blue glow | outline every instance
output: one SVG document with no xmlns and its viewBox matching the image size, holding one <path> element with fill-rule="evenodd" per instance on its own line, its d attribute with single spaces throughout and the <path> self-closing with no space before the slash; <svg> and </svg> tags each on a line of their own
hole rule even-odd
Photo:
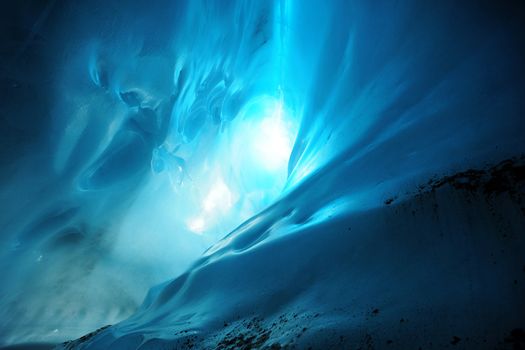
<svg viewBox="0 0 525 350">
<path fill-rule="evenodd" d="M 57 342 L 82 335 L 105 324 L 115 324 L 140 311 L 118 330 L 127 335 L 137 327 L 178 327 L 188 320 L 200 331 L 223 325 L 234 310 L 245 316 L 253 305 L 265 305 L 267 313 L 292 305 L 309 310 L 321 298 L 338 310 L 341 290 L 362 294 L 352 296 L 371 307 L 375 300 L 354 284 L 329 279 L 335 276 L 350 276 L 365 286 L 381 283 L 358 278 L 381 275 L 399 261 L 420 256 L 402 247 L 396 261 L 344 260 L 375 256 L 368 239 L 396 244 L 385 232 L 391 229 L 425 252 L 426 237 L 419 227 L 442 227 L 455 232 L 481 227 L 454 216 L 456 199 L 444 195 L 445 221 L 415 219 L 416 213 L 396 217 L 385 203 L 390 199 L 411 202 L 411 191 L 431 178 L 489 164 L 525 153 L 525 80 L 522 12 L 505 3 L 447 1 L 441 2 L 344 0 L 130 1 L 99 0 L 80 2 L 66 0 L 32 5 L 12 4 L 3 23 L 1 89 L 0 190 L 0 267 L 5 275 L 0 288 L 0 346 L 24 342 Z M 387 307 L 409 294 L 395 283 L 377 289 L 394 292 Z M 444 259 L 428 265 L 449 267 L 447 255 L 436 250 L 425 255 Z M 166 283 L 152 290 L 140 310 L 148 289 L 160 283 Z M 471 252 L 460 243 L 452 240 L 446 243 Z M 411 261 L 407 271 L 417 270 L 418 260 Z M 302 268 L 310 262 L 318 264 L 306 273 Z M 485 261 L 475 255 L 472 265 Z M 342 249 L 361 249 L 347 255 Z"/>
</svg>

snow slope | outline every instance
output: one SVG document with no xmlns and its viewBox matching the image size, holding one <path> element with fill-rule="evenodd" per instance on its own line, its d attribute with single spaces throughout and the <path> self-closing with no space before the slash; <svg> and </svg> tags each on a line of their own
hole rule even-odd
<svg viewBox="0 0 525 350">
<path fill-rule="evenodd" d="M 452 345 L 474 349 L 512 348 L 524 343 L 525 285 L 525 263 L 523 259 L 525 246 L 525 158 L 518 163 L 508 162 L 484 171 L 470 171 L 433 181 L 400 199 L 388 200 L 377 208 L 330 215 L 330 220 L 316 221 L 316 214 L 304 220 L 295 204 L 287 197 L 241 226 L 212 248 L 185 273 L 170 282 L 153 288 L 137 313 L 127 320 L 98 333 L 64 345 L 65 349 L 250 349 L 261 348 L 336 349 L 349 348 L 442 349 Z M 309 203 L 307 193 L 300 203 Z M 284 208 L 297 208 L 286 212 Z"/>
</svg>

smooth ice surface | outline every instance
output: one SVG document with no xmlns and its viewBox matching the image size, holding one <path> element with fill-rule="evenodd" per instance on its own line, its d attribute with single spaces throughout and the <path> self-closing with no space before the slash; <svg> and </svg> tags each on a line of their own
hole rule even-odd
<svg viewBox="0 0 525 350">
<path fill-rule="evenodd" d="M 96 347 L 125 348 L 143 343 L 143 333 L 164 339 L 190 324 L 195 334 L 211 332 L 238 313 L 242 318 L 253 314 L 277 315 L 278 310 L 305 310 L 321 304 L 324 312 L 359 301 L 359 311 L 374 307 L 374 292 L 389 290 L 385 305 L 400 305 L 419 280 L 431 285 L 423 267 L 444 264 L 438 279 L 446 285 L 461 277 L 483 280 L 483 274 L 450 274 L 462 261 L 461 249 L 471 244 L 480 249 L 492 239 L 474 243 L 465 238 L 453 252 L 433 250 L 435 261 L 421 261 L 415 251 L 430 246 L 459 244 L 453 236 L 440 243 L 418 229 L 433 225 L 430 209 L 412 223 L 409 211 L 393 219 L 383 211 L 387 199 L 408 200 L 407 193 L 436 174 L 449 174 L 525 153 L 523 8 L 510 3 L 500 5 L 488 1 L 425 3 L 418 1 L 289 1 L 116 1 L 21 3 L 2 13 L 2 128 L 0 210 L 1 240 L 0 267 L 4 274 L 0 290 L 0 344 L 63 341 L 127 318 L 139 307 L 150 287 L 157 284 L 135 316 L 99 338 Z M 498 229 L 493 222 L 467 224 L 451 210 L 439 214 L 451 221 L 442 228 L 449 233 Z M 434 308 L 453 297 L 452 307 L 467 299 L 453 287 L 436 291 L 430 288 L 415 289 L 418 296 L 436 292 L 423 307 Z M 455 195 L 444 195 L 440 204 L 454 208 Z M 422 268 L 404 273 L 403 255 L 408 265 Z M 355 221 L 359 231 L 348 230 L 347 220 Z M 509 259 L 517 259 L 524 246 L 519 245 Z M 332 316 L 325 323 L 349 325 Z M 490 312 L 496 313 L 497 307 L 487 296 Z M 412 276 L 414 285 L 397 282 Z M 504 289 L 512 301 L 517 291 Z M 392 265 L 392 275 L 380 268 Z M 493 298 L 506 298 L 491 290 Z M 467 210 L 486 212 L 484 207 Z M 475 262 L 479 253 L 468 256 Z"/>
</svg>

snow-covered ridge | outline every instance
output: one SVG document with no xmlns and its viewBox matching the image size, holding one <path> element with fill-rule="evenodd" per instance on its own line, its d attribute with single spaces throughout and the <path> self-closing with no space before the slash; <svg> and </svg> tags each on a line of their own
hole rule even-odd
<svg viewBox="0 0 525 350">
<path fill-rule="evenodd" d="M 300 225 L 293 234 L 279 235 L 278 230 L 292 230 L 293 221 L 276 228 L 275 239 L 269 235 L 244 245 L 236 243 L 242 236 L 269 230 L 262 220 L 231 234 L 223 248 L 202 258 L 184 274 L 170 282 L 152 289 L 139 311 L 129 319 L 90 337 L 63 344 L 65 349 L 248 349 L 311 348 L 315 349 L 342 348 L 441 348 L 451 345 L 479 349 L 509 346 L 522 343 L 525 282 L 525 264 L 522 254 L 525 248 L 525 159 L 521 156 L 484 169 L 469 170 L 429 181 L 402 199 L 386 203 L 377 208 L 355 212 L 310 225 Z M 281 203 L 290 203 L 286 197 Z"/>
</svg>

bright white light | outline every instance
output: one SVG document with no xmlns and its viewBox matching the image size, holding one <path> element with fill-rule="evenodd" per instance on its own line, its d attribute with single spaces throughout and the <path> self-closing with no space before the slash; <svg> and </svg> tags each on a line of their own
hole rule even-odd
<svg viewBox="0 0 525 350">
<path fill-rule="evenodd" d="M 202 234 L 216 223 L 221 220 L 221 216 L 228 213 L 236 199 L 231 191 L 222 178 L 219 178 L 211 187 L 209 191 L 204 198 L 201 205 L 201 214 L 198 216 L 193 218 L 186 223 L 188 229 L 194 233 L 198 234 Z"/>
<path fill-rule="evenodd" d="M 229 125 L 227 130 L 216 135 L 214 130 L 210 130 L 210 137 L 220 137 L 195 154 L 196 162 L 186 161 L 191 178 L 191 186 L 186 188 L 193 201 L 185 208 L 184 223 L 188 231 L 203 236 L 223 234 L 268 205 L 282 191 L 288 175 L 288 162 L 297 130 L 297 125 L 285 107 L 282 100 L 269 96 L 262 96 L 250 101 Z"/>
<path fill-rule="evenodd" d="M 191 219 L 187 222 L 187 227 L 193 232 L 199 234 L 201 234 L 204 230 L 205 226 L 205 222 L 203 218 L 202 217 L 199 217 Z"/>
<path fill-rule="evenodd" d="M 213 185 L 203 202 L 203 209 L 207 212 L 211 212 L 217 209 L 224 211 L 231 208 L 233 199 L 232 194 L 227 186 L 221 178 Z"/>
<path fill-rule="evenodd" d="M 267 117 L 263 118 L 257 127 L 255 136 L 253 140 L 253 146 L 256 153 L 255 155 L 268 170 L 278 170 L 286 167 L 293 145 L 293 137 L 290 132 L 288 127 L 283 119 L 282 112 L 282 104 L 278 103 Z"/>
</svg>

